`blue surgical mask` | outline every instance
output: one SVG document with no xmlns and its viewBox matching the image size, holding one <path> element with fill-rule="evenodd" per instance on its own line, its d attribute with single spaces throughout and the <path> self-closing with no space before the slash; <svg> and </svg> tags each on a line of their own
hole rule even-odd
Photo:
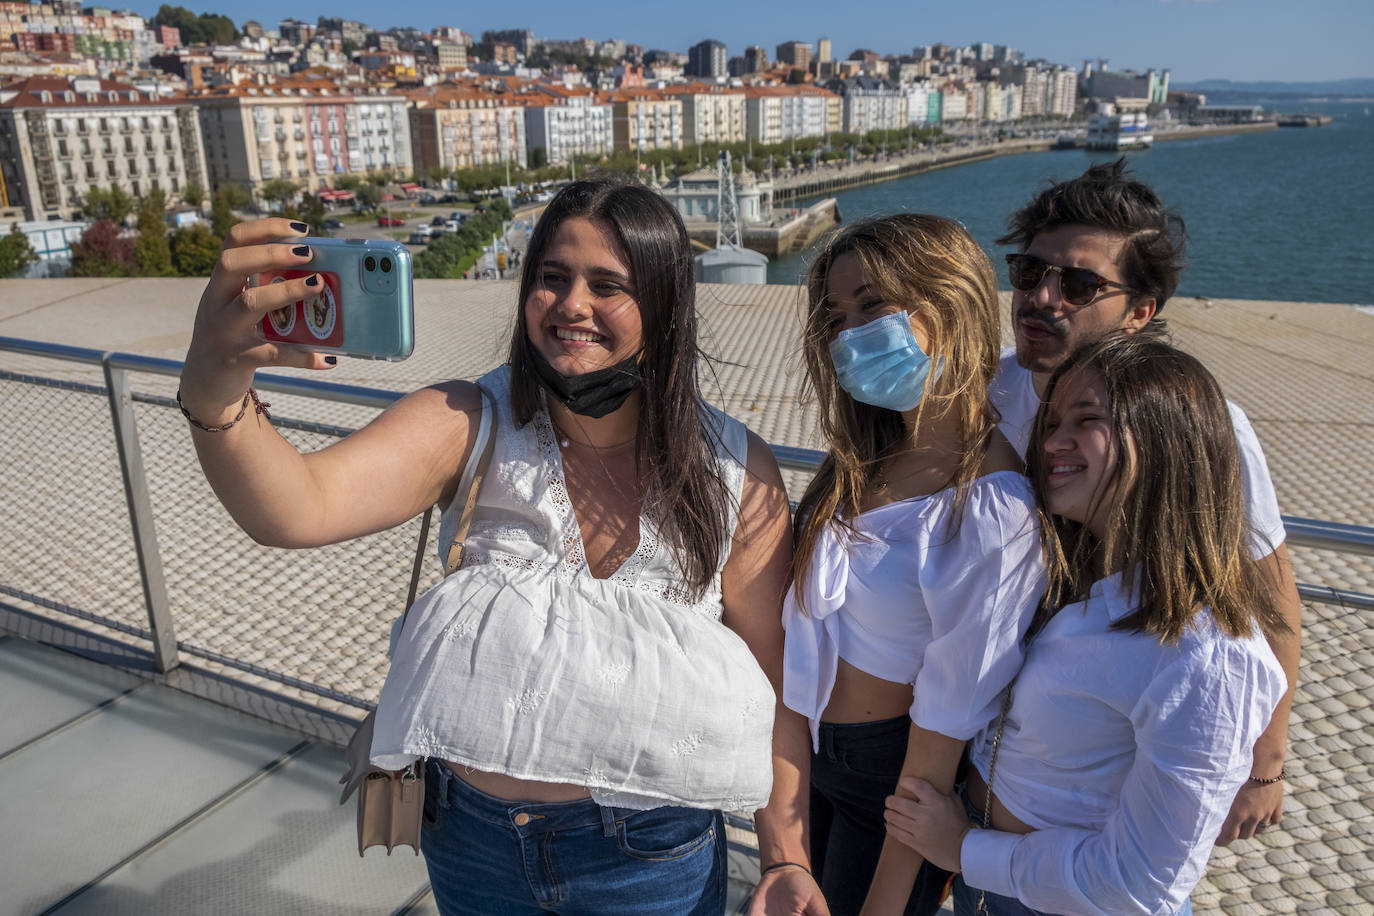
<svg viewBox="0 0 1374 916">
<path fill-rule="evenodd" d="M 898 311 L 838 334 L 829 346 L 839 385 L 858 402 L 902 412 L 915 408 L 921 401 L 932 360 L 920 347 L 913 334 L 906 311 Z"/>
</svg>

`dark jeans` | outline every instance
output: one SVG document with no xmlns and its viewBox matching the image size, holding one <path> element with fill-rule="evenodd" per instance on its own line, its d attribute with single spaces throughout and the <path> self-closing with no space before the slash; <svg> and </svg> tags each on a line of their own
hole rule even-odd
<svg viewBox="0 0 1374 916">
<path fill-rule="evenodd" d="M 552 912 L 565 916 L 722 916 L 725 910 L 727 870 L 723 817 L 716 811 L 667 806 L 643 811 L 600 806 L 590 799 L 548 804 L 510 802 L 484 794 L 457 777 L 445 763 L 428 761 L 424 823 L 421 845 L 437 907 L 444 916 L 537 916 Z"/>
<path fill-rule="evenodd" d="M 812 865 L 833 916 L 858 916 L 874 875 L 885 836 L 884 814 L 886 797 L 893 794 L 905 759 L 910 727 L 909 717 L 902 717 L 861 724 L 820 724 L 820 751 L 812 757 L 811 786 L 811 843 Z M 904 913 L 908 916 L 925 916 L 937 910 L 950 874 L 927 864 L 922 867 Z"/>
</svg>

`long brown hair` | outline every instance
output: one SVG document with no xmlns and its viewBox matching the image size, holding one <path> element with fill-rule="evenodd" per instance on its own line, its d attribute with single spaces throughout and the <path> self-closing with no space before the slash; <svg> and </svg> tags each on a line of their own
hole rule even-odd
<svg viewBox="0 0 1374 916">
<path fill-rule="evenodd" d="M 643 346 L 640 364 L 643 386 L 636 442 L 636 457 L 642 480 L 646 511 L 653 516 L 694 600 L 699 599 L 713 579 L 728 541 L 729 496 L 720 475 L 716 450 L 718 436 L 704 424 L 697 374 L 699 356 L 693 259 L 689 235 L 675 209 L 649 188 L 620 179 L 599 177 L 573 182 L 558 192 L 536 224 L 523 261 L 516 321 L 509 352 L 513 413 L 518 424 L 528 424 L 542 405 L 542 388 L 531 364 L 524 305 L 537 286 L 545 254 L 561 224 L 570 218 L 588 218 L 610 233 L 628 267 L 633 294 L 642 319 Z"/>
<path fill-rule="evenodd" d="M 960 225 L 948 219 L 925 214 L 899 214 L 857 222 L 835 233 L 808 270 L 803 353 L 807 374 L 804 391 L 818 402 L 821 427 L 830 445 L 826 456 L 799 503 L 797 518 L 796 582 L 799 601 L 816 542 L 831 518 L 848 519 L 856 514 L 882 460 L 893 455 L 907 438 L 901 413 L 858 402 L 839 385 L 828 347 L 833 336 L 829 313 L 828 282 L 831 268 L 841 255 L 855 254 L 873 291 L 886 302 L 899 305 L 928 328 L 932 360 L 940 360 L 941 371 L 929 373 L 916 423 L 930 410 L 937 416 L 952 414 L 959 418 L 961 458 L 949 484 L 956 488 L 955 524 L 983 460 L 998 419 L 986 392 L 997 366 L 999 353 L 999 311 L 995 276 L 985 253 Z"/>
<path fill-rule="evenodd" d="M 1073 353 L 1051 376 L 1027 451 L 1028 472 L 1035 484 L 1050 583 L 1036 625 L 1067 604 L 1084 599 L 1106 567 L 1120 567 L 1126 594 L 1139 585 L 1140 607 L 1113 626 L 1155 635 L 1164 643 L 1175 643 L 1198 613 L 1207 606 L 1221 631 L 1232 637 L 1249 636 L 1257 624 L 1266 635 L 1287 630 L 1262 572 L 1248 551 L 1250 530 L 1241 483 L 1240 458 L 1228 406 L 1215 379 L 1197 360 L 1152 334 L 1114 333 Z M 1102 543 L 1081 523 L 1049 514 L 1044 497 L 1049 461 L 1045 451 L 1049 405 L 1067 374 L 1086 371 L 1101 374 L 1118 458 L 1107 479 L 1123 481 L 1107 499 L 1107 535 Z"/>
</svg>

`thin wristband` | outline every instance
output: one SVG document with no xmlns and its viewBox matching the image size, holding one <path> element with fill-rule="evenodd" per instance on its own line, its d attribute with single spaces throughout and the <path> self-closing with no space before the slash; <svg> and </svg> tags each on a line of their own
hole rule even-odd
<svg viewBox="0 0 1374 916">
<path fill-rule="evenodd" d="M 760 870 L 760 877 L 772 871 L 787 867 L 793 867 L 798 868 L 811 875 L 811 871 L 807 866 L 800 863 L 785 861 L 778 861 Z"/>
<path fill-rule="evenodd" d="M 1280 782 L 1286 778 L 1286 767 L 1281 767 L 1280 773 L 1277 776 L 1268 778 L 1251 775 L 1248 779 L 1249 782 L 1261 785 L 1271 785 Z"/>
<path fill-rule="evenodd" d="M 230 429 L 242 420 L 245 415 L 250 401 L 254 406 L 256 413 L 271 419 L 271 415 L 268 411 L 270 404 L 260 400 L 254 388 L 250 387 L 245 394 L 239 411 L 232 421 L 216 426 L 207 426 L 193 416 L 182 402 L 181 393 L 179 389 L 176 394 L 177 404 L 184 416 L 195 428 L 208 432 L 221 432 Z"/>
</svg>

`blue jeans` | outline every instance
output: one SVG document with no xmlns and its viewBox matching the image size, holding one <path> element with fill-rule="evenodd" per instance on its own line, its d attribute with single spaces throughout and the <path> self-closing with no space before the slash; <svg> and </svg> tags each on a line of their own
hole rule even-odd
<svg viewBox="0 0 1374 916">
<path fill-rule="evenodd" d="M 538 916 L 551 912 L 569 916 L 718 916 L 725 911 L 727 871 L 724 826 L 721 812 L 668 806 L 646 811 L 603 807 L 589 799 L 553 804 L 515 803 L 482 793 L 458 778 L 446 764 L 430 759 L 427 768 L 425 811 L 421 845 L 437 907 L 444 916 Z"/>
<path fill-rule="evenodd" d="M 842 724 L 822 723 L 819 730 L 820 751 L 812 756 L 811 785 L 811 849 L 813 869 L 833 916 L 858 916 L 873 878 L 886 833 L 884 814 L 886 797 L 894 792 L 905 759 L 911 723 L 907 715 L 868 723 Z M 921 868 L 903 916 L 925 916 L 938 910 L 948 873 L 926 863 Z"/>
<path fill-rule="evenodd" d="M 952 894 L 952 902 L 956 916 L 972 916 L 979 912 L 978 906 L 981 896 L 987 916 L 1049 916 L 1039 911 L 1029 908 L 1018 899 L 983 891 L 968 886 L 960 875 L 955 878 Z M 963 800 L 966 812 L 974 826 L 982 827 L 983 822 L 983 812 L 974 806 L 965 793 Z M 1192 916 L 1191 900 L 1186 900 L 1172 916 Z"/>
</svg>

